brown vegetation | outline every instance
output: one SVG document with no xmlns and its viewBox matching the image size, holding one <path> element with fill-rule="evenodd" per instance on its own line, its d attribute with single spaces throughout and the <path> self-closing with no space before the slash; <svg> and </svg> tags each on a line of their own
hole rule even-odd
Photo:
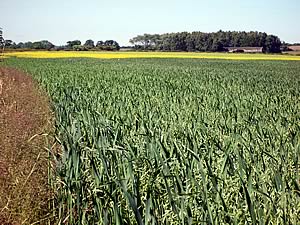
<svg viewBox="0 0 300 225">
<path fill-rule="evenodd" d="M 47 183 L 47 170 L 48 166 L 47 157 L 47 152 L 45 149 L 47 137 L 43 134 L 49 130 L 51 115 L 47 98 L 41 92 L 37 87 L 35 83 L 29 76 L 14 69 L 4 68 L 0 68 L 0 224 L 30 224 L 43 219 L 47 214 L 50 195 L 49 189 Z"/>
</svg>

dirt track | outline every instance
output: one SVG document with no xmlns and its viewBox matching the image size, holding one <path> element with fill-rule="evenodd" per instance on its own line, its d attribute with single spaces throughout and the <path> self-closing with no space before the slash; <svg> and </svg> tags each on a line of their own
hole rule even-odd
<svg viewBox="0 0 300 225">
<path fill-rule="evenodd" d="M 47 199 L 49 199 L 49 193 L 47 186 L 47 152 L 43 149 L 46 145 L 46 140 L 44 135 L 39 135 L 32 138 L 35 134 L 42 134 L 49 131 L 51 115 L 47 98 L 39 91 L 35 82 L 27 75 L 14 69 L 4 68 L 0 68 L 0 224 L 29 224 L 37 221 L 43 217 L 47 210 Z"/>
</svg>

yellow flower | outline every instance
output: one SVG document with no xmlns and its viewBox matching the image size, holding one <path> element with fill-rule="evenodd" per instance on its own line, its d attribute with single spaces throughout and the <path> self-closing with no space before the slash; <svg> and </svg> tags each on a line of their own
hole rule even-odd
<svg viewBox="0 0 300 225">
<path fill-rule="evenodd" d="M 30 51 L 28 52 L 17 52 L 5 53 L 4 57 L 32 58 L 90 58 L 111 59 L 134 58 L 189 58 L 212 59 L 216 59 L 239 60 L 300 60 L 300 56 L 288 55 L 279 55 L 257 54 L 243 54 L 221 53 L 196 53 L 174 52 L 84 52 L 62 51 L 53 52 L 45 51 Z"/>
</svg>

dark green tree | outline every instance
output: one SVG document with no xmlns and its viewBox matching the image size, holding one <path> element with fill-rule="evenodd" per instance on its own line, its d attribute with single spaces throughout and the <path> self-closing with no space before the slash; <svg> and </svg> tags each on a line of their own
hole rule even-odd
<svg viewBox="0 0 300 225">
<path fill-rule="evenodd" d="M 96 47 L 100 47 L 104 46 L 104 42 L 102 41 L 98 41 L 96 45 Z"/>
<path fill-rule="evenodd" d="M 94 41 L 90 39 L 86 41 L 84 45 L 86 48 L 91 49 L 95 47 Z"/>
<path fill-rule="evenodd" d="M 2 28 L 0 28 L 0 51 L 3 52 L 4 51 L 5 41 L 4 41 Z"/>
<path fill-rule="evenodd" d="M 31 48 L 39 50 L 49 50 L 55 47 L 54 46 L 51 42 L 50 42 L 46 40 L 41 40 L 43 41 L 39 41 L 32 43 L 32 47 Z"/>
<path fill-rule="evenodd" d="M 273 53 L 280 52 L 281 40 L 276 36 L 272 35 L 268 35 L 265 33 L 254 31 L 248 32 L 224 31 L 220 30 L 220 31 L 212 33 L 194 32 L 190 33 L 186 32 L 172 33 L 160 34 L 162 35 L 155 34 L 153 35 L 149 34 L 139 35 L 131 39 L 130 38 L 130 43 L 134 45 L 136 49 L 151 50 L 174 51 L 224 51 L 228 47 L 262 47 L 268 51 Z"/>
<path fill-rule="evenodd" d="M 8 48 L 14 45 L 14 42 L 11 40 L 5 40 L 4 42 L 6 47 L 8 47 Z"/>
<path fill-rule="evenodd" d="M 29 41 L 30 42 L 25 42 L 24 44 L 24 48 L 33 49 L 33 43 Z"/>
<path fill-rule="evenodd" d="M 68 41 L 67 43 L 67 47 L 71 49 L 73 48 L 73 46 L 77 45 L 81 45 L 81 41 L 79 40 L 75 40 L 73 41 Z"/>
<path fill-rule="evenodd" d="M 271 53 L 277 53 L 281 52 L 280 47 L 281 47 L 281 43 L 280 39 L 276 36 L 272 35 L 269 35 L 266 37 L 265 46 L 264 45 L 266 52 Z"/>
<path fill-rule="evenodd" d="M 109 51 L 118 51 L 120 48 L 119 44 L 117 44 L 119 43 L 113 40 L 106 40 L 105 42 L 101 41 L 99 41 L 97 42 L 96 47 L 98 50 Z"/>
<path fill-rule="evenodd" d="M 113 40 L 106 40 L 104 43 L 105 48 L 104 50 L 112 51 L 119 50 L 120 48 L 119 43 Z"/>
</svg>

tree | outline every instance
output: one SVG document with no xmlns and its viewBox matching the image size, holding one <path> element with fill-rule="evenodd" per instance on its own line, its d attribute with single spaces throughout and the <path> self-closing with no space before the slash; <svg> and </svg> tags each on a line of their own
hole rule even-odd
<svg viewBox="0 0 300 225">
<path fill-rule="evenodd" d="M 104 46 L 104 42 L 102 41 L 98 41 L 96 45 L 96 47 L 99 47 Z"/>
<path fill-rule="evenodd" d="M 107 51 L 115 51 L 120 49 L 120 47 L 118 43 L 119 42 L 117 42 L 113 40 L 106 40 L 105 42 L 101 41 L 98 41 L 96 45 L 97 49 Z"/>
<path fill-rule="evenodd" d="M 5 47 L 8 48 L 15 49 L 16 47 L 16 43 L 11 40 L 5 40 L 4 43 Z"/>
<path fill-rule="evenodd" d="M 33 49 L 33 43 L 29 41 L 30 42 L 25 42 L 23 46 L 25 47 L 23 48 Z"/>
<path fill-rule="evenodd" d="M 46 40 L 41 40 L 43 41 L 40 41 L 32 43 L 32 47 L 33 49 L 37 49 L 38 51 L 38 49 L 49 50 L 53 48 L 55 46 L 52 43 Z"/>
<path fill-rule="evenodd" d="M 211 51 L 216 52 L 224 51 L 224 50 L 223 46 L 224 47 L 221 41 L 217 39 L 214 39 L 212 44 Z"/>
<path fill-rule="evenodd" d="M 264 45 L 266 52 L 271 53 L 279 53 L 281 52 L 280 47 L 281 47 L 281 43 L 280 39 L 276 36 L 272 35 L 268 35 L 266 38 L 265 47 Z"/>
<path fill-rule="evenodd" d="M 84 51 L 89 50 L 85 47 L 87 46 L 78 45 L 74 45 L 72 48 L 72 50 L 77 51 Z"/>
<path fill-rule="evenodd" d="M 19 49 L 25 48 L 24 47 L 25 44 L 22 42 L 18 42 L 20 43 L 16 44 L 16 48 Z"/>
<path fill-rule="evenodd" d="M 188 32 L 168 33 L 159 35 L 157 34 L 152 35 L 150 34 L 139 35 L 131 39 L 130 38 L 130 43 L 135 45 L 136 49 L 152 50 L 175 51 L 224 51 L 226 47 L 262 47 L 269 52 L 273 53 L 280 52 L 281 40 L 276 36 L 272 35 L 268 35 L 265 33 L 254 31 L 248 32 L 224 31 L 220 30 L 220 31 L 212 33 L 194 32 L 190 33 Z"/>
<path fill-rule="evenodd" d="M 94 41 L 90 39 L 86 41 L 84 45 L 86 48 L 91 49 L 95 47 L 94 42 Z"/>
<path fill-rule="evenodd" d="M 134 46 L 138 49 L 144 48 L 143 49 L 147 50 L 151 49 L 150 50 L 158 49 L 160 44 L 161 44 L 161 35 L 157 34 L 145 34 L 143 35 L 139 35 L 129 40 L 130 43 L 136 45 Z"/>
<path fill-rule="evenodd" d="M 68 41 L 67 43 L 67 47 L 71 49 L 74 47 L 72 46 L 81 45 L 81 41 L 79 40 L 75 40 L 73 41 Z"/>
<path fill-rule="evenodd" d="M 281 45 L 280 49 L 282 50 L 280 51 L 291 51 L 290 47 L 289 49 L 289 44 L 285 42 L 284 41 Z"/>
<path fill-rule="evenodd" d="M 11 40 L 5 40 L 4 42 L 6 47 L 8 47 L 12 46 L 14 42 Z"/>
<path fill-rule="evenodd" d="M 121 49 L 120 48 L 119 44 L 117 44 L 119 43 L 113 40 L 107 40 L 104 42 L 104 46 L 107 48 L 103 50 L 113 51 Z"/>
<path fill-rule="evenodd" d="M 2 53 L 4 51 L 5 43 L 3 36 L 3 32 L 1 27 L 0 30 L 0 47 L 2 49 L 0 49 Z"/>
</svg>

